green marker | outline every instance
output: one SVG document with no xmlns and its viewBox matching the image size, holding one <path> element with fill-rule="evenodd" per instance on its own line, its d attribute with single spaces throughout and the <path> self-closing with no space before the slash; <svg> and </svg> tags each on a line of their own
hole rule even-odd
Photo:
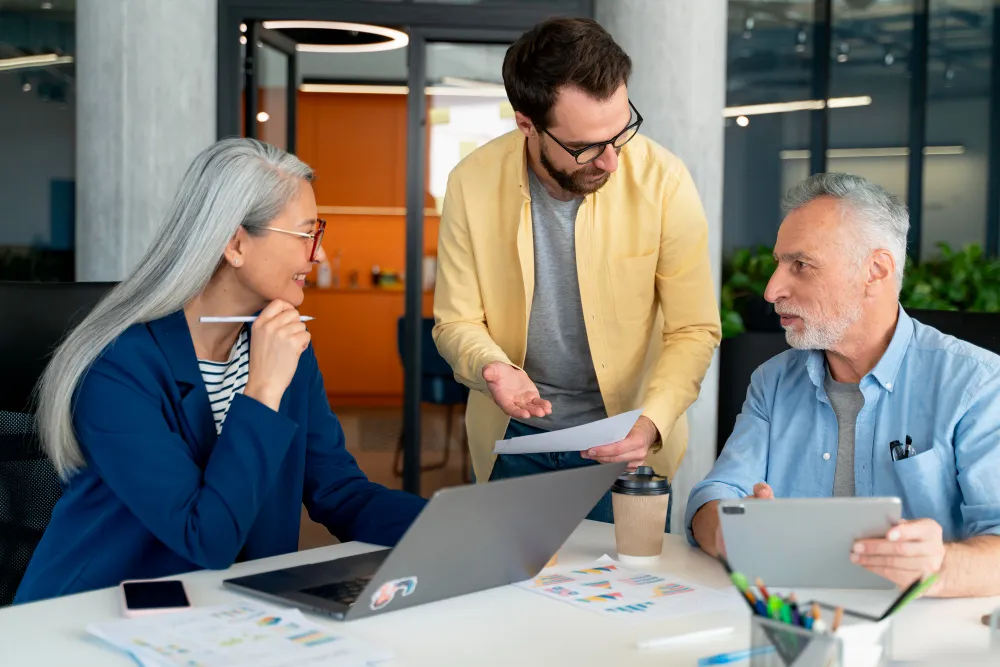
<svg viewBox="0 0 1000 667">
<path fill-rule="evenodd" d="M 748 582 L 746 578 L 742 573 L 737 572 L 733 572 L 730 574 L 730 578 L 733 583 L 740 591 L 744 593 L 749 590 L 749 586 Z"/>
<path fill-rule="evenodd" d="M 783 601 L 780 610 L 780 619 L 782 623 L 788 624 L 792 624 L 792 618 L 791 607 Z"/>
<path fill-rule="evenodd" d="M 768 616 L 774 620 L 781 620 L 781 611 L 784 606 L 780 598 L 774 595 L 771 595 L 767 602 Z"/>
<path fill-rule="evenodd" d="M 892 614 L 897 613 L 905 606 L 925 593 L 938 579 L 938 575 L 934 573 L 930 575 L 908 593 L 891 611 Z"/>
</svg>

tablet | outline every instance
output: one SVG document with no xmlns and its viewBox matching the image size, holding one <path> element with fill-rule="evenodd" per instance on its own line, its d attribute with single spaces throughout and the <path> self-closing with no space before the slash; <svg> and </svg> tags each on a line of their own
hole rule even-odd
<svg viewBox="0 0 1000 667">
<path fill-rule="evenodd" d="M 733 499 L 720 501 L 718 509 L 727 558 L 733 570 L 743 573 L 751 581 L 760 576 L 767 587 L 883 589 L 895 588 L 893 583 L 851 562 L 849 557 L 856 539 L 884 537 L 890 528 L 900 522 L 901 504 L 899 498 L 871 498 Z"/>
</svg>

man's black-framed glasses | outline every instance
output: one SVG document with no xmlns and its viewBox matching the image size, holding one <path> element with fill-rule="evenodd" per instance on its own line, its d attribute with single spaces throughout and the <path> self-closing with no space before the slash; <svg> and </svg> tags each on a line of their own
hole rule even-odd
<svg viewBox="0 0 1000 667">
<path fill-rule="evenodd" d="M 602 155 L 608 145 L 612 145 L 618 151 L 636 135 L 644 119 L 629 99 L 629 106 L 635 117 L 619 134 L 609 140 L 574 149 L 567 146 L 547 130 L 542 130 L 546 134 L 568 153 L 573 156 L 579 165 L 585 165 L 591 163 Z"/>
</svg>

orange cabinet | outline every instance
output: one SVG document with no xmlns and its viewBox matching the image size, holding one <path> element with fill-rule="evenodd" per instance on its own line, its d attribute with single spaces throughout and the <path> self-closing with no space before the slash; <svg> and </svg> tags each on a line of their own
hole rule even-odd
<svg viewBox="0 0 1000 667">
<path fill-rule="evenodd" d="M 404 315 L 404 291 L 392 289 L 328 289 L 310 288 L 300 312 L 316 317 L 309 327 L 330 403 L 336 407 L 402 405 L 403 371 L 397 344 L 397 320 Z M 432 317 L 432 293 L 426 292 L 423 298 L 423 316 Z"/>
</svg>

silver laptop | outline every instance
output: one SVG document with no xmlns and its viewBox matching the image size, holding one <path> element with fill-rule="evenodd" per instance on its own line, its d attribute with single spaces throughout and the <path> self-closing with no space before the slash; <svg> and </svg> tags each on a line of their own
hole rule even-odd
<svg viewBox="0 0 1000 667">
<path fill-rule="evenodd" d="M 340 620 L 350 620 L 401 609 L 530 579 L 538 574 L 625 469 L 625 462 L 592 466 L 440 490 L 431 499 L 396 547 L 324 562 L 224 580 L 227 587 L 300 608 L 329 615 Z"/>
</svg>

